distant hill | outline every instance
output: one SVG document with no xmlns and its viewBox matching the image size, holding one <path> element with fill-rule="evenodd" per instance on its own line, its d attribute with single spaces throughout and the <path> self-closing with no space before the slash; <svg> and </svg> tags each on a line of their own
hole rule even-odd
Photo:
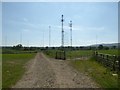
<svg viewBox="0 0 120 90">
<path fill-rule="evenodd" d="M 97 46 L 101 45 L 109 47 L 116 46 L 118 49 L 118 47 L 120 44 L 120 43 L 116 43 L 106 44 L 102 43 L 104 44 L 100 44 L 95 45 L 97 44 L 91 45 L 89 46 L 96 47 L 96 46 L 99 47 Z"/>
</svg>

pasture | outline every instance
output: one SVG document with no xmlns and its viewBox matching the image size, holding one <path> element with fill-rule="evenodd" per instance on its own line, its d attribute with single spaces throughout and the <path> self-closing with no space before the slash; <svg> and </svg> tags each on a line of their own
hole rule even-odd
<svg viewBox="0 0 120 90">
<path fill-rule="evenodd" d="M 75 58 L 83 56 L 90 56 L 94 53 L 93 52 L 92 50 L 75 50 L 69 51 L 71 50 L 66 50 L 66 57 L 69 58 Z M 56 56 L 56 52 L 61 50 L 47 50 L 43 52 L 45 53 L 45 54 L 50 57 L 53 58 Z"/>
<path fill-rule="evenodd" d="M 102 87 L 100 88 L 118 88 L 118 76 L 112 76 L 112 72 L 111 72 L 106 68 L 102 65 L 96 62 L 94 58 L 91 58 L 88 60 L 83 61 L 85 60 L 70 61 L 72 62 L 70 64 L 75 68 L 81 72 L 85 74 L 90 76 L 94 80 Z"/>
<path fill-rule="evenodd" d="M 74 67 L 76 69 L 83 73 L 85 73 L 85 74 L 90 76 L 94 80 L 102 87 L 100 88 L 118 88 L 118 76 L 112 76 L 112 72 L 105 67 L 101 64 L 96 61 L 95 58 L 92 57 L 92 56 L 94 52 L 93 50 L 75 50 L 73 51 L 66 51 L 66 57 L 67 59 L 71 58 L 70 65 Z M 99 52 L 104 54 L 117 55 L 118 55 L 118 50 L 96 50 Z M 57 51 L 51 50 L 49 51 L 44 52 L 50 57 L 54 58 L 55 56 L 55 52 Z M 80 58 L 78 57 L 91 57 L 87 60 L 71 60 L 75 58 Z"/>
<path fill-rule="evenodd" d="M 70 59 L 68 58 L 74 58 L 85 57 L 92 56 L 94 52 L 94 50 L 75 50 L 69 51 L 71 50 L 66 50 L 66 58 Z M 104 54 L 117 55 L 118 55 L 118 50 L 116 49 L 112 49 L 108 50 L 96 50 L 99 52 Z M 45 50 L 44 53 L 49 56 L 49 57 L 54 58 L 56 54 L 56 51 L 61 51 L 59 50 Z"/>
<path fill-rule="evenodd" d="M 2 78 L 2 87 L 4 88 L 8 88 L 15 84 L 22 76 L 23 75 L 25 71 L 25 67 L 24 67 L 27 62 L 33 58 L 34 58 L 35 54 L 36 53 L 33 53 L 29 54 L 3 54 L 2 57 L 2 75 L 3 73 Z"/>
<path fill-rule="evenodd" d="M 0 54 L 0 90 L 2 87 L 2 54 Z"/>
<path fill-rule="evenodd" d="M 112 76 L 112 72 L 106 68 L 102 65 L 97 62 L 96 61 L 92 56 L 94 52 L 93 50 L 71 50 L 73 51 L 67 50 L 66 53 L 66 58 L 69 59 L 70 63 L 68 64 L 70 65 L 79 71 L 89 76 L 99 84 L 101 88 L 117 88 L 118 86 L 118 81 L 117 83 L 118 76 Z M 18 54 L 4 54 L 0 55 L 1 57 L 2 55 L 2 75 L 3 73 L 2 80 L 2 87 L 5 88 L 12 87 L 22 76 L 25 72 L 26 71 L 24 66 L 25 66 L 27 62 L 33 58 L 34 58 L 35 54 L 36 53 L 20 53 Z M 45 53 L 48 57 L 53 58 L 55 58 L 56 52 L 60 50 L 54 50 L 50 49 L 52 50 L 44 50 L 43 53 Z M 118 50 L 98 50 L 98 52 L 108 54 L 114 55 L 118 55 Z M 89 57 L 88 60 L 73 60 L 74 58 L 78 58 L 80 57 Z"/>
<path fill-rule="evenodd" d="M 113 55 L 117 55 L 118 57 L 118 50 L 116 49 L 112 49 L 110 50 L 98 50 L 99 53 L 108 54 Z"/>
</svg>

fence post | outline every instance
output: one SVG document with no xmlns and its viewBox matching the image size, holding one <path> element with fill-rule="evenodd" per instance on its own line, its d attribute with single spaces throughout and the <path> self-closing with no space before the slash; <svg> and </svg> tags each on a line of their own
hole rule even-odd
<svg viewBox="0 0 120 90">
<path fill-rule="evenodd" d="M 108 60 L 109 62 L 109 55 L 107 55 L 107 57 L 105 61 L 106 66 L 109 67 L 110 67 L 109 64 Z"/>
<path fill-rule="evenodd" d="M 117 74 L 119 71 L 119 66 L 120 68 L 119 63 L 119 56 L 115 56 L 115 69 Z"/>
<path fill-rule="evenodd" d="M 56 55 L 55 59 L 57 59 L 57 53 L 56 51 Z"/>
<path fill-rule="evenodd" d="M 98 62 L 98 53 L 99 52 L 95 51 L 95 57 Z"/>
<path fill-rule="evenodd" d="M 113 71 L 116 71 L 115 66 L 116 62 L 115 64 L 116 60 L 115 59 L 115 54 L 113 57 L 114 57 L 113 60 L 114 58 L 113 63 Z"/>
<path fill-rule="evenodd" d="M 66 54 L 64 50 L 64 56 L 63 54 L 64 58 L 63 57 L 64 61 L 66 58 Z"/>
<path fill-rule="evenodd" d="M 105 59 L 105 55 L 103 53 L 102 56 L 102 61 L 105 66 L 107 66 L 106 63 L 107 59 Z"/>
</svg>

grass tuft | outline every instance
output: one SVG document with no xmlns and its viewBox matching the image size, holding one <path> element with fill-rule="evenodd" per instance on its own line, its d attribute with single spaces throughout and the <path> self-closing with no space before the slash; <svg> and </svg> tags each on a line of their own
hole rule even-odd
<svg viewBox="0 0 120 90">
<path fill-rule="evenodd" d="M 93 80 L 94 80 L 103 88 L 108 88 L 106 89 L 111 88 L 118 88 L 118 77 L 116 76 L 112 76 L 111 72 L 105 68 L 105 67 L 100 64 L 96 62 L 94 58 L 89 59 L 91 60 L 84 60 L 86 61 L 82 60 L 76 61 L 71 61 L 71 65 L 78 70 L 83 73 L 87 74 L 93 78 Z"/>
<path fill-rule="evenodd" d="M 2 75 L 3 73 L 2 78 L 2 87 L 4 88 L 8 88 L 15 84 L 22 76 L 24 74 L 25 70 L 24 65 L 36 55 L 34 54 L 3 54 L 2 57 Z"/>
</svg>

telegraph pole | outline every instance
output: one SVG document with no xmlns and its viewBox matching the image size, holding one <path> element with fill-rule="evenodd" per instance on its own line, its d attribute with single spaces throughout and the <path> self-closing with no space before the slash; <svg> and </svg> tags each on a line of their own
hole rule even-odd
<svg viewBox="0 0 120 90">
<path fill-rule="evenodd" d="M 51 26 L 49 26 L 49 48 L 51 44 Z"/>
<path fill-rule="evenodd" d="M 62 45 L 60 46 L 64 47 L 64 34 L 63 23 L 64 22 L 63 15 L 62 16 L 62 20 L 61 18 L 62 26 Z"/>
</svg>

